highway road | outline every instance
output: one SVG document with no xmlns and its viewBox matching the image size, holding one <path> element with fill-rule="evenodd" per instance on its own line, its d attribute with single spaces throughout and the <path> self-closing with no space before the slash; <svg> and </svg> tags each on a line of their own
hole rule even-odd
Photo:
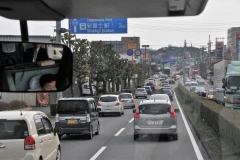
<svg viewBox="0 0 240 160">
<path fill-rule="evenodd" d="M 181 113 L 177 113 L 178 119 L 178 140 L 174 141 L 170 139 L 166 136 L 152 135 L 145 135 L 134 142 L 133 135 L 133 114 L 132 109 L 125 109 L 125 114 L 120 117 L 118 116 L 108 116 L 100 117 L 100 126 L 101 124 L 100 134 L 93 137 L 93 139 L 89 140 L 84 136 L 76 135 L 63 136 L 61 141 L 62 149 L 62 160 L 131 160 L 160 160 L 158 159 L 167 160 L 194 160 L 209 159 L 209 158 L 205 150 L 202 146 L 200 140 L 196 136 L 191 126 L 185 117 L 180 106 L 175 98 L 172 104 L 174 108 L 179 108 Z M 135 99 L 135 106 L 137 106 L 141 100 L 145 99 Z"/>
</svg>

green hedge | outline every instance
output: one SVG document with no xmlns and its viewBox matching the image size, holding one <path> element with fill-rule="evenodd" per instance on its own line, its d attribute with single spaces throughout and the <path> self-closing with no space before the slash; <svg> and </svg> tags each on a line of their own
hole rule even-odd
<svg viewBox="0 0 240 160">
<path fill-rule="evenodd" d="M 240 113 L 225 107 L 207 99 L 197 95 L 197 94 L 192 93 L 180 84 L 179 84 L 177 88 L 177 91 L 180 97 L 181 97 L 180 101 L 183 103 L 188 103 L 188 105 L 192 106 L 191 111 L 187 112 L 193 114 L 194 114 L 205 121 L 208 125 L 212 127 L 215 131 L 217 133 L 228 142 L 234 153 L 235 154 L 239 155 L 240 153 L 240 140 L 239 142 L 240 136 Z"/>
</svg>

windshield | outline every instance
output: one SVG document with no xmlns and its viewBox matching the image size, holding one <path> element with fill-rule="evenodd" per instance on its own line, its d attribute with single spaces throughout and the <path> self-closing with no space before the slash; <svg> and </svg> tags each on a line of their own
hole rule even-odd
<svg viewBox="0 0 240 160">
<path fill-rule="evenodd" d="M 232 76 L 228 77 L 228 88 L 232 87 L 236 87 L 239 88 L 240 86 L 240 76 Z"/>
<path fill-rule="evenodd" d="M 161 94 L 163 95 L 153 95 L 148 99 L 151 100 L 168 100 L 168 95 Z M 164 92 L 164 91 L 163 90 L 163 92 Z"/>
<path fill-rule="evenodd" d="M 57 113 L 61 114 L 65 114 L 80 113 L 87 113 L 89 112 L 88 105 L 88 101 L 84 100 L 59 100 L 57 106 Z"/>
<path fill-rule="evenodd" d="M 4 142 L 1 133 L 7 132 L 13 135 L 14 127 L 7 129 L 0 127 L 0 160 L 9 159 L 24 159 L 27 155 L 36 159 L 55 159 L 60 156 L 62 160 L 208 160 L 240 160 L 240 77 L 240 37 L 240 0 L 102 0 L 0 0 L 0 122 L 4 111 L 9 110 L 18 110 L 19 114 L 9 113 L 16 117 L 27 118 L 21 111 L 27 110 L 44 112 L 49 118 L 54 127 L 57 127 L 57 114 L 68 114 L 64 120 L 60 115 L 58 119 L 70 128 L 62 128 L 63 132 L 48 134 L 38 137 L 31 121 L 29 131 L 35 140 L 35 149 L 30 151 L 24 149 L 24 139 L 19 140 L 15 139 L 14 143 Z M 37 76 L 46 72 L 57 75 L 55 83 L 58 92 L 24 93 L 18 91 L 41 89 L 46 81 L 31 80 Z M 137 115 L 138 107 L 150 100 L 154 103 L 154 98 L 170 105 L 161 111 L 159 106 L 154 106 L 151 111 Z M 223 89 L 212 96 L 193 90 L 198 86 L 210 90 Z M 63 102 L 63 98 L 82 99 L 92 98 L 95 102 L 75 101 Z M 71 52 L 72 58 L 54 46 L 60 44 Z M 175 82 L 165 83 L 160 81 L 169 81 L 170 77 L 176 77 Z M 42 43 L 41 47 L 36 50 L 33 42 Z M 166 89 L 172 90 L 172 96 L 164 93 L 169 93 Z M 70 57 L 72 65 L 66 65 Z M 174 109 L 180 109 L 179 113 L 173 113 Z M 61 147 L 61 156 L 56 154 Z M 2 89 L 10 90 L 13 92 L 3 92 Z M 191 13 L 196 16 L 182 16 Z M 144 86 L 152 86 L 150 91 Z M 125 8 L 131 11 L 125 13 Z M 78 126 L 84 126 L 82 131 Z M 129 12 L 134 16 L 128 17 Z M 195 79 L 200 75 L 202 79 Z M 63 77 L 72 77 L 67 80 Z M 195 7 L 197 3 L 201 8 Z M 208 92 L 213 95 L 213 90 Z M 205 9 L 201 11 L 207 2 Z M 19 147 L 17 141 L 21 141 Z"/>
<path fill-rule="evenodd" d="M 117 101 L 117 97 L 108 96 L 106 97 L 100 97 L 99 101 L 104 102 L 113 102 Z"/>
<path fill-rule="evenodd" d="M 214 93 L 214 91 L 213 90 L 210 90 L 209 89 L 208 94 L 213 95 Z"/>
<path fill-rule="evenodd" d="M 198 84 L 196 83 L 190 83 L 191 86 L 198 86 Z"/>
<path fill-rule="evenodd" d="M 120 98 L 132 98 L 132 95 L 130 94 L 122 94 L 121 93 Z"/>
<path fill-rule="evenodd" d="M 168 104 L 147 104 L 145 105 L 141 105 L 139 106 L 139 110 L 140 114 L 169 114 L 170 112 L 170 105 Z"/>
</svg>

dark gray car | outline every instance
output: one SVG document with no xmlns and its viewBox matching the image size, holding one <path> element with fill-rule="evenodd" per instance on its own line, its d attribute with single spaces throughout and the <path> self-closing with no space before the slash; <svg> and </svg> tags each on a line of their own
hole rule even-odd
<svg viewBox="0 0 240 160">
<path fill-rule="evenodd" d="M 59 138 L 61 138 L 61 136 L 65 134 L 67 135 L 74 134 L 87 135 L 88 139 L 92 139 L 93 133 L 95 133 L 95 135 L 99 135 L 100 126 L 98 112 L 97 112 L 95 100 L 92 98 L 61 98 L 58 100 L 55 126 L 58 126 L 62 128 L 62 132 L 58 132 Z"/>
</svg>

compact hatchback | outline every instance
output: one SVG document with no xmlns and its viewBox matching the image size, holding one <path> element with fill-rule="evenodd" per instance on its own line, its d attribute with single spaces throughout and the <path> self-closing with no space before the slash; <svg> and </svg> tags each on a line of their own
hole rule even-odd
<svg viewBox="0 0 240 160">
<path fill-rule="evenodd" d="M 136 100 L 138 97 L 142 97 L 147 98 L 147 92 L 145 88 L 137 88 L 135 92 L 135 96 Z"/>
<path fill-rule="evenodd" d="M 98 115 L 97 108 L 95 101 L 93 98 L 85 98 L 77 97 L 75 98 L 61 98 L 58 100 L 57 109 L 56 119 L 55 126 L 58 126 L 62 128 L 62 131 L 58 133 L 60 139 L 64 134 L 68 135 L 73 134 L 87 135 L 88 139 L 92 139 L 93 135 L 93 134 L 98 135 L 100 130 L 100 124 Z"/>
<path fill-rule="evenodd" d="M 97 108 L 98 110 L 99 116 L 102 116 L 106 114 L 116 114 L 120 116 L 124 114 L 124 106 L 122 102 L 120 101 L 119 96 L 120 95 L 101 95 L 97 104 Z"/>
<path fill-rule="evenodd" d="M 61 131 L 61 128 L 53 128 L 51 123 L 46 114 L 42 112 L 38 111 L 2 111 L 0 114 L 0 159 L 3 160 L 48 160 L 54 160 L 52 159 L 61 160 L 61 147 L 59 139 L 56 133 L 57 131 Z"/>
<path fill-rule="evenodd" d="M 159 135 L 162 134 L 166 134 L 173 137 L 174 140 L 178 140 L 178 135 L 177 114 L 179 111 L 179 109 L 174 109 L 172 105 L 170 103 L 163 100 L 146 100 L 139 104 L 137 108 L 133 110 L 134 116 L 134 140 L 136 140 L 140 135 L 153 134 Z"/>
<path fill-rule="evenodd" d="M 119 96 L 120 101 L 123 103 L 124 107 L 126 107 L 135 108 L 134 99 L 132 94 L 130 93 L 121 93 Z"/>
</svg>

